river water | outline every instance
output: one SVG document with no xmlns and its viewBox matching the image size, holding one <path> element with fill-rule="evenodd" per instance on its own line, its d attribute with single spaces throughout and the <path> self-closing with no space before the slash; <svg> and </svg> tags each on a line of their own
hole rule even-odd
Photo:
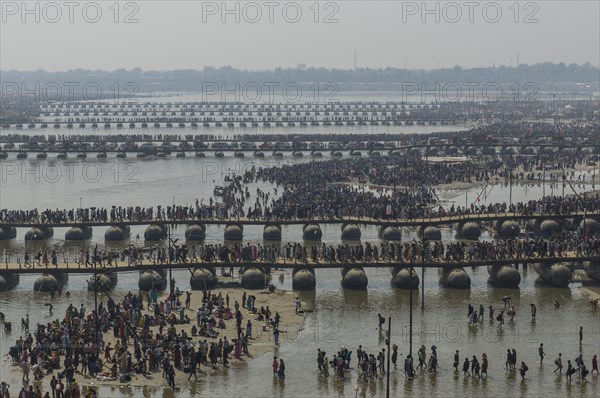
<svg viewBox="0 0 600 398">
<path fill-rule="evenodd" d="M 565 289 L 549 287 L 539 282 L 534 271 L 524 271 L 520 288 L 514 290 L 493 288 L 487 285 L 487 269 L 468 270 L 473 286 L 468 292 L 440 287 L 437 270 L 427 270 L 425 274 L 425 310 L 420 310 L 420 292 L 414 292 L 414 353 L 422 343 L 428 348 L 434 344 L 438 347 L 440 370 L 437 376 L 419 373 L 415 380 L 406 381 L 401 370 L 391 372 L 391 396 L 545 396 L 597 397 L 600 393 L 598 376 L 593 376 L 586 386 L 578 382 L 568 385 L 553 373 L 553 360 L 561 351 L 565 360 L 573 360 L 579 352 L 577 331 L 581 325 L 584 329 L 583 357 L 589 367 L 592 355 L 600 353 L 600 311 L 592 312 L 586 296 L 575 282 Z M 368 291 L 358 292 L 341 289 L 339 270 L 318 270 L 316 292 L 298 294 L 314 311 L 307 313 L 303 329 L 293 341 L 284 341 L 278 351 L 287 363 L 287 378 L 283 381 L 273 379 L 270 365 L 273 355 L 267 354 L 229 370 L 225 376 L 202 376 L 197 383 L 186 384 L 174 393 L 169 389 L 152 390 L 101 387 L 101 396 L 120 397 L 185 397 L 196 394 L 224 397 L 236 396 L 255 397 L 275 396 L 282 397 L 378 397 L 385 396 L 385 381 L 357 382 L 358 371 L 352 370 L 344 381 L 323 378 L 316 370 L 316 348 L 327 350 L 329 358 L 343 345 L 355 353 L 359 343 L 370 353 L 375 353 L 385 345 L 377 330 L 377 313 L 392 317 L 392 342 L 400 346 L 400 364 L 408 350 L 409 292 L 391 288 L 389 269 L 367 269 Z M 193 204 L 196 198 L 209 199 L 214 185 L 220 185 L 229 172 L 243 170 L 253 164 L 265 166 L 312 160 L 307 156 L 300 160 L 289 156 L 276 160 L 239 159 L 229 155 L 222 159 L 203 158 L 139 160 L 135 159 L 16 161 L 1 161 L 0 208 L 17 209 L 44 208 L 67 208 L 120 205 Z M 20 333 L 19 319 L 28 313 L 32 324 L 50 321 L 45 305 L 48 295 L 31 291 L 36 275 L 23 275 L 14 291 L 0 293 L 0 309 L 13 324 L 13 332 L 8 336 L 0 330 L 1 379 L 8 379 L 14 393 L 20 382 L 6 372 L 8 365 L 5 355 Z M 502 332 L 487 321 L 477 329 L 470 328 L 466 317 L 468 304 L 501 307 L 504 295 L 511 295 L 518 314 L 514 323 L 508 322 Z M 487 353 L 490 362 L 489 377 L 484 380 L 465 378 L 452 372 L 452 355 L 458 348 L 462 357 Z M 87 275 L 71 275 L 67 287 L 74 305 L 93 306 L 93 294 L 85 290 Z M 506 348 L 514 348 L 530 368 L 526 382 L 504 370 Z M 480 187 L 462 191 L 450 191 L 438 193 L 448 203 L 463 204 L 474 200 L 482 192 Z M 43 244 L 23 242 L 26 229 L 20 228 L 16 239 L 2 245 L 3 251 L 36 250 Z M 513 186 L 512 201 L 540 198 L 543 191 L 541 186 Z M 119 297 L 128 291 L 137 290 L 137 273 L 119 275 L 119 281 L 112 295 Z M 510 187 L 496 185 L 487 196 L 480 196 L 480 201 L 494 202 L 508 200 Z M 324 242 L 338 242 L 340 237 L 340 226 L 322 225 Z M 283 226 L 283 241 L 301 241 L 301 226 Z M 262 241 L 262 230 L 259 226 L 244 227 L 244 241 Z M 222 241 L 223 226 L 207 226 L 207 242 Z M 55 238 L 44 243 L 45 247 L 62 246 L 65 228 L 55 228 Z M 189 286 L 189 272 L 173 271 L 177 285 L 185 289 Z M 285 274 L 272 279 L 278 287 L 291 290 L 291 274 Z M 377 241 L 377 228 L 362 227 L 362 241 Z M 54 314 L 62 314 L 70 302 L 64 296 L 54 300 Z M 133 227 L 131 243 L 143 245 L 143 227 Z M 548 355 L 543 366 L 538 365 L 537 347 L 543 342 Z M 104 228 L 96 227 L 90 244 L 103 244 Z M 537 322 L 531 323 L 529 315 L 529 303 L 535 303 L 538 308 Z M 403 241 L 416 237 L 416 231 L 404 229 Z M 453 239 L 454 232 L 443 228 L 443 240 Z M 175 237 L 183 240 L 184 226 L 173 231 Z M 546 194 L 563 192 L 546 184 Z M 256 185 L 249 186 L 253 203 Z M 291 320 L 283 320 L 291 323 L 287 327 L 302 327 Z M 480 239 L 493 239 L 486 231 Z M 557 310 L 553 305 L 555 299 L 562 305 Z M 575 189 L 594 189 L 590 184 Z M 392 129 L 416 129 L 397 126 Z M 353 354 L 352 369 L 357 364 Z"/>
</svg>

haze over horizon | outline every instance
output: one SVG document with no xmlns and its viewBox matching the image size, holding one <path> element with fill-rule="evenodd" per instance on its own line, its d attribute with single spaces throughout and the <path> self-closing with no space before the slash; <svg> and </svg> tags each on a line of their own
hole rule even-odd
<svg viewBox="0 0 600 398">
<path fill-rule="evenodd" d="M 140 68 L 146 70 L 201 69 L 206 66 L 220 67 L 226 65 L 245 70 L 269 70 L 277 68 L 294 68 L 298 65 L 343 69 L 358 67 L 379 68 L 433 69 L 460 66 L 466 68 L 507 65 L 530 64 L 545 62 L 600 65 L 600 2 L 580 0 L 570 1 L 520 2 L 517 10 L 512 2 L 481 2 L 471 10 L 462 3 L 426 2 L 428 9 L 421 9 L 421 2 L 393 2 L 376 0 L 372 2 L 360 1 L 320 2 L 317 11 L 313 2 L 278 2 L 270 9 L 261 2 L 227 2 L 228 11 L 218 2 L 163 1 L 141 2 L 81 2 L 72 11 L 61 3 L 55 9 L 39 3 L 2 2 L 0 30 L 0 69 L 31 71 L 42 69 L 49 71 L 64 71 L 72 69 L 107 70 Z"/>
<path fill-rule="evenodd" d="M 130 68 L 119 67 L 111 69 L 102 69 L 98 68 L 94 69 L 74 67 L 63 70 L 51 70 L 42 67 L 35 69 L 0 69 L 3 72 L 24 72 L 28 73 L 40 71 L 46 73 L 63 73 L 71 71 L 83 70 L 87 71 L 113 73 L 119 71 L 125 71 L 129 72 L 138 71 L 142 73 L 154 72 L 163 73 L 179 71 L 194 71 L 201 72 L 207 69 L 213 69 L 218 70 L 222 68 L 230 68 L 233 70 L 245 72 L 271 72 L 279 70 L 321 70 L 352 71 L 356 69 L 349 67 L 343 67 L 339 68 L 314 65 L 306 65 L 302 69 L 298 69 L 299 65 L 266 67 L 254 69 L 248 68 L 241 68 L 231 65 L 222 65 L 218 66 L 212 65 L 207 65 L 199 68 L 148 69 L 145 69 L 138 66 L 134 66 Z M 471 70 L 497 68 L 516 68 L 516 65 L 494 64 L 496 65 L 485 65 L 480 67 L 476 66 L 470 67 L 462 65 L 452 65 L 435 68 L 410 68 L 383 66 L 384 67 L 372 67 L 366 66 L 356 68 L 359 70 L 383 70 L 387 69 L 400 70 L 404 70 L 412 72 L 425 71 L 423 72 L 438 71 L 448 69 L 460 68 L 464 70 Z M 600 66 L 589 63 L 555 63 L 547 61 L 543 61 L 535 64 L 520 63 L 520 66 L 534 66 L 542 64 L 549 64 L 556 65 L 563 64 L 567 66 L 571 65 L 584 66 L 588 65 L 596 69 L 600 68 Z"/>
</svg>

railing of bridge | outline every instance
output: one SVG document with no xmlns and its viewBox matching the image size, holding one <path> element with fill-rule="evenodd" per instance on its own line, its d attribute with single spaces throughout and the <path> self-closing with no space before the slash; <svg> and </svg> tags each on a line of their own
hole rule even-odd
<svg viewBox="0 0 600 398">
<path fill-rule="evenodd" d="M 181 224 L 199 222 L 222 224 L 228 223 L 261 224 L 276 223 L 280 224 L 293 223 L 337 223 L 352 222 L 360 224 L 426 224 L 437 223 L 441 224 L 465 221 L 471 221 L 499 219 L 526 219 L 549 218 L 579 218 L 583 217 L 596 218 L 600 215 L 600 209 L 586 211 L 582 210 L 565 212 L 511 212 L 475 213 L 434 215 L 427 217 L 416 217 L 404 218 L 382 217 L 378 218 L 353 216 L 320 216 L 303 218 L 297 217 L 284 218 L 276 217 L 211 217 L 203 215 L 165 218 L 159 217 L 131 217 L 100 219 L 88 219 L 80 217 L 50 220 L 40 217 L 17 221 L 7 220 L 0 221 L 0 227 L 21 226 L 62 226 L 90 225 L 94 226 L 122 224 Z"/>
</svg>

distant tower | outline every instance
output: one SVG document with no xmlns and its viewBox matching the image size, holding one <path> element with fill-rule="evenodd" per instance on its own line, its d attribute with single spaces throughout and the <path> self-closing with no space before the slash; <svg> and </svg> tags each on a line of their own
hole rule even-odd
<svg viewBox="0 0 600 398">
<path fill-rule="evenodd" d="M 519 62 L 519 52 L 517 52 L 516 62 L 516 66 L 518 67 L 520 63 Z"/>
<path fill-rule="evenodd" d="M 358 69 L 357 68 L 357 52 L 355 48 L 354 50 L 354 70 Z"/>
</svg>

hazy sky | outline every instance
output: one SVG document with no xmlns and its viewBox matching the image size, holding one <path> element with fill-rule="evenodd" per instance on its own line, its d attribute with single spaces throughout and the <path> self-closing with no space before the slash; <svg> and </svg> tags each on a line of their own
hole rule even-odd
<svg viewBox="0 0 600 398">
<path fill-rule="evenodd" d="M 368 1 L 302 1 L 290 2 L 266 1 L 220 2 L 147 0 L 132 2 L 96 1 L 47 1 L 26 3 L 1 0 L 0 69 L 31 69 L 62 70 L 73 68 L 108 69 L 140 67 L 159 70 L 229 65 L 240 68 L 265 69 L 298 65 L 353 68 L 355 48 L 358 66 L 381 67 L 435 68 L 459 65 L 469 67 L 515 64 L 518 51 L 521 63 L 554 62 L 600 64 L 600 2 L 596 0 L 544 1 L 458 1 L 454 2 Z"/>
</svg>

